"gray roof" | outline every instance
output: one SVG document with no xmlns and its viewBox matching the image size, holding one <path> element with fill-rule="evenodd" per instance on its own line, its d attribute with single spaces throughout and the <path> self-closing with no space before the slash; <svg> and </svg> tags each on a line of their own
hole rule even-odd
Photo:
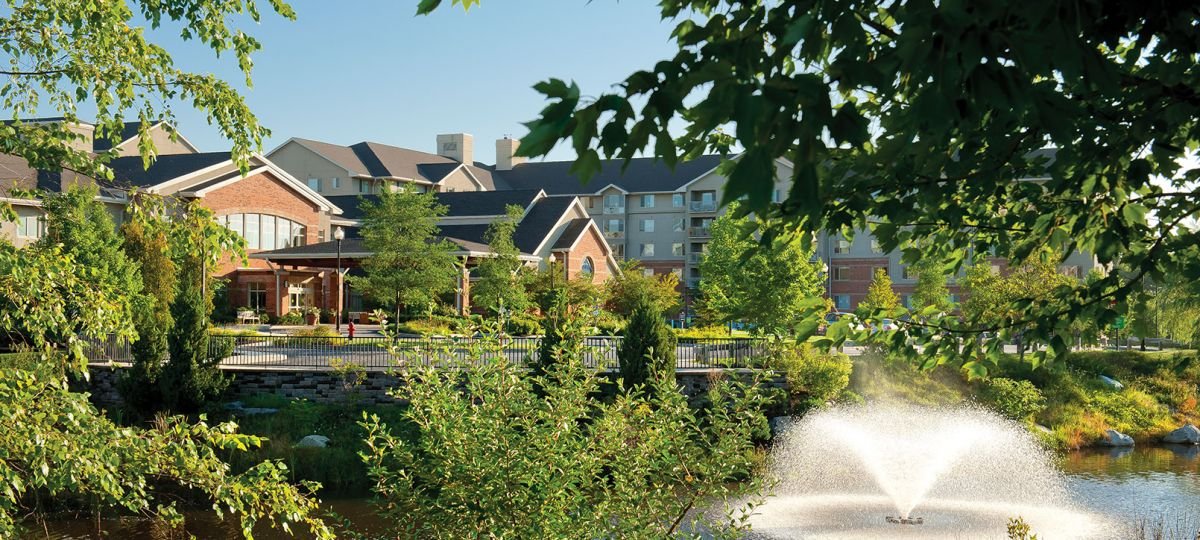
<svg viewBox="0 0 1200 540">
<path fill-rule="evenodd" d="M 116 144 L 119 144 L 131 139 L 139 134 L 141 124 L 140 120 L 132 122 L 124 122 L 121 130 L 118 135 L 119 138 Z M 113 147 L 114 143 L 106 138 L 96 137 L 93 141 L 93 151 L 98 152 L 107 151 Z M 155 125 L 152 122 L 151 126 Z"/>
<path fill-rule="evenodd" d="M 376 177 L 395 177 L 437 183 L 463 164 L 453 159 L 435 154 L 373 142 L 364 141 L 348 146 L 343 146 L 314 140 L 295 138 L 297 142 L 318 153 L 354 174 Z M 490 170 L 477 162 L 465 166 L 487 190 L 506 190 L 509 186 L 496 180 Z"/>
<path fill-rule="evenodd" d="M 529 162 L 517 165 L 510 171 L 494 171 L 493 174 L 500 176 L 514 189 L 543 189 L 551 195 L 573 194 L 578 195 L 592 194 L 611 184 L 630 192 L 659 192 L 674 191 L 718 165 L 723 158 L 718 155 L 706 155 L 687 162 L 681 162 L 673 169 L 655 158 L 633 158 L 626 169 L 622 160 L 603 160 L 600 172 L 585 183 L 569 171 L 574 161 L 542 162 Z"/>
<path fill-rule="evenodd" d="M 267 255 L 272 256 L 276 255 L 288 257 L 311 257 L 315 258 L 334 257 L 338 248 L 336 240 L 317 243 L 259 252 L 253 255 Z M 437 238 L 446 240 L 455 245 L 459 251 L 464 251 L 485 253 L 491 251 L 488 245 L 467 239 L 456 238 L 443 234 Z M 356 254 L 361 254 L 369 252 L 361 238 L 348 237 L 342 241 L 341 250 L 343 257 L 350 257 Z"/>
<path fill-rule="evenodd" d="M 438 202 L 448 207 L 446 216 L 451 217 L 486 216 L 504 215 L 508 205 L 513 204 L 527 208 L 539 194 L 541 190 L 503 190 L 498 191 L 464 192 L 439 192 L 435 194 Z M 342 218 L 356 220 L 364 216 L 360 205 L 364 200 L 375 201 L 379 196 L 373 195 L 343 195 L 325 197 L 343 210 Z"/>
<path fill-rule="evenodd" d="M 191 154 L 165 154 L 157 156 L 149 168 L 144 168 L 142 158 L 138 156 L 122 157 L 112 160 L 109 164 L 114 174 L 114 184 L 122 186 L 148 187 L 230 160 L 231 156 L 230 152 L 208 152 Z"/>
<path fill-rule="evenodd" d="M 554 250 L 571 248 L 578 238 L 586 232 L 588 225 L 591 221 L 591 218 L 576 218 L 571 221 L 561 235 L 552 248 Z"/>
</svg>

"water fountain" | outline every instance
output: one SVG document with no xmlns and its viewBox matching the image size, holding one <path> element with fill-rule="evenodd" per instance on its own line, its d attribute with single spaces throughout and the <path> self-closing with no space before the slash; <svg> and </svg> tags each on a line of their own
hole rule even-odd
<svg viewBox="0 0 1200 540">
<path fill-rule="evenodd" d="M 1068 539 L 1105 538 L 1112 529 L 1105 519 L 1076 508 L 1048 455 L 1022 426 L 982 410 L 966 407 L 944 408 L 872 404 L 855 407 L 839 407 L 811 414 L 790 425 L 781 435 L 772 454 L 772 471 L 779 481 L 773 496 L 757 509 L 751 523 L 757 536 L 767 538 L 827 538 L 850 539 L 906 538 L 1005 538 L 1008 519 L 1020 517 L 1042 538 Z"/>
</svg>

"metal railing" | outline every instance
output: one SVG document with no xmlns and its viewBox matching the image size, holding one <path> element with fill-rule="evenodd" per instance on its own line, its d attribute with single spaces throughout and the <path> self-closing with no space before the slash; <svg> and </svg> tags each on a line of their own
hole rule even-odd
<svg viewBox="0 0 1200 540">
<path fill-rule="evenodd" d="M 603 208 L 603 214 L 609 215 L 616 214 L 621 214 L 625 213 L 625 206 L 613 206 L 605 205 Z"/>
<path fill-rule="evenodd" d="M 717 209 L 717 203 L 714 201 L 692 201 L 689 207 L 691 212 L 715 212 Z"/>
<path fill-rule="evenodd" d="M 210 357 L 223 356 L 221 367 L 229 369 L 263 368 L 267 369 L 320 370 L 332 369 L 338 363 L 354 364 L 370 370 L 425 366 L 452 367 L 468 361 L 485 362 L 501 357 L 515 363 L 531 363 L 537 360 L 541 337 L 512 337 L 490 340 L 467 337 L 406 337 L 390 339 L 383 337 L 323 337 L 271 335 L 267 336 L 212 336 L 210 340 Z M 766 340 L 750 338 L 704 338 L 700 339 L 679 339 L 676 349 L 676 369 L 746 368 L 760 367 L 768 353 Z M 619 369 L 618 353 L 623 338 L 599 336 L 584 338 L 584 364 L 590 367 L 609 370 Z M 132 359 L 128 345 L 98 343 L 92 350 L 94 363 L 114 362 L 125 363 Z"/>
<path fill-rule="evenodd" d="M 689 227 L 688 232 L 688 236 L 694 238 L 706 238 L 711 237 L 711 229 L 707 227 Z"/>
</svg>

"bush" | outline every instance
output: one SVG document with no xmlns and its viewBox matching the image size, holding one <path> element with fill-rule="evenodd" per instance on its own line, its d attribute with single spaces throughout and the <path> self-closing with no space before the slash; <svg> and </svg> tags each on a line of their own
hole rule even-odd
<svg viewBox="0 0 1200 540">
<path fill-rule="evenodd" d="M 295 310 L 291 310 L 279 317 L 276 324 L 287 326 L 297 326 L 305 324 L 304 315 L 302 312 Z"/>
<path fill-rule="evenodd" d="M 618 353 L 619 366 L 624 388 L 629 389 L 646 385 L 655 375 L 668 370 L 674 371 L 677 341 L 673 332 L 663 322 L 662 314 L 651 300 L 643 298 L 635 309 L 628 325 Z"/>
<path fill-rule="evenodd" d="M 451 324 L 443 320 L 442 321 L 435 317 L 423 319 L 412 319 L 402 323 L 395 325 L 395 332 L 403 334 L 416 334 L 424 336 L 435 335 L 449 335 L 454 333 L 453 329 Z"/>
<path fill-rule="evenodd" d="M 1002 415 L 1013 420 L 1024 421 L 1042 412 L 1046 407 L 1046 400 L 1039 389 L 1028 381 L 1023 380 L 1019 381 L 1002 377 L 994 377 L 982 380 L 979 396 L 984 403 Z"/>
<path fill-rule="evenodd" d="M 677 337 L 681 339 L 697 339 L 728 338 L 731 336 L 729 329 L 725 326 L 696 326 L 690 328 L 674 330 Z"/>
<path fill-rule="evenodd" d="M 346 340 L 333 327 L 327 326 L 316 326 L 297 330 L 291 334 L 291 338 L 283 341 L 282 345 L 293 346 L 313 345 L 336 346 L 343 345 Z"/>
<path fill-rule="evenodd" d="M 506 324 L 508 333 L 512 335 L 523 336 L 537 335 L 542 333 L 542 328 L 540 322 L 535 318 L 525 315 L 518 315 L 508 320 Z"/>
<path fill-rule="evenodd" d="M 689 406 L 686 397 L 676 390 L 674 374 L 666 373 L 652 381 L 657 391 L 608 399 L 600 398 L 602 379 L 574 353 L 568 353 L 543 375 L 528 375 L 523 366 L 507 362 L 502 356 L 473 358 L 454 374 L 434 369 L 407 371 L 397 389 L 397 396 L 412 405 L 403 410 L 406 423 L 420 431 L 414 437 L 397 436 L 393 426 L 372 416 L 360 422 L 368 430 L 363 458 L 373 481 L 386 530 L 372 531 L 375 536 L 405 538 L 677 538 L 685 531 L 718 531 L 733 537 L 746 527 L 738 518 L 747 514 L 765 486 L 754 470 L 762 464 L 754 452 L 753 435 L 767 428 L 758 391 L 727 380 L 716 380 L 707 394 L 712 406 L 701 410 Z M 692 511 L 711 502 L 729 502 L 728 513 Z"/>
<path fill-rule="evenodd" d="M 596 331 L 597 335 L 608 336 L 618 336 L 623 334 L 627 324 L 626 320 L 611 312 L 605 311 L 601 311 L 595 322 Z"/>
<path fill-rule="evenodd" d="M 779 369 L 784 372 L 789 388 L 788 414 L 801 414 L 809 410 L 823 406 L 828 402 L 836 400 L 846 392 L 849 385 L 852 368 L 851 360 L 846 354 L 822 352 L 807 344 L 788 344 L 783 347 L 778 354 Z"/>
</svg>

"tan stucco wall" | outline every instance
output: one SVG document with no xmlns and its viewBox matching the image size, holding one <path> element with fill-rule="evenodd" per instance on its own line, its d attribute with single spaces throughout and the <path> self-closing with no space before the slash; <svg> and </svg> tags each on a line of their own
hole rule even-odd
<svg viewBox="0 0 1200 540">
<path fill-rule="evenodd" d="M 295 141 L 290 141 L 265 156 L 271 161 L 301 182 L 307 183 L 310 178 L 317 178 L 321 179 L 320 193 L 325 196 L 358 194 L 357 184 L 351 177 L 351 172 Z M 339 187 L 333 188 L 333 178 L 339 178 Z"/>
<path fill-rule="evenodd" d="M 453 191 L 458 192 L 467 192 L 484 191 L 484 189 L 478 184 L 464 171 L 460 169 L 446 176 L 442 181 L 438 183 L 438 190 L 445 192 Z"/>
</svg>

